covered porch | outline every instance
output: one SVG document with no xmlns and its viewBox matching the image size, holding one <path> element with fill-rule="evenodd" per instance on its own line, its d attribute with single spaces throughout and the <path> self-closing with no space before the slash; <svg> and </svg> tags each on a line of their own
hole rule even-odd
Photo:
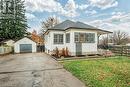
<svg viewBox="0 0 130 87">
<path fill-rule="evenodd" d="M 104 30 L 98 30 L 97 32 L 98 40 L 98 44 L 99 46 L 100 38 L 102 35 L 106 35 L 107 39 L 107 45 L 109 41 L 108 42 L 109 38 L 109 35 L 113 33 L 113 32 L 108 31 Z"/>
<path fill-rule="evenodd" d="M 108 50 L 109 48 L 109 34 L 110 36 L 113 32 L 108 31 L 104 30 L 98 30 L 97 37 L 98 35 L 98 42 L 97 46 L 98 52 L 99 55 L 110 56 L 114 55 L 113 54 L 112 52 Z M 104 38 L 102 36 L 104 35 L 105 36 L 105 40 L 106 44 L 105 45 L 101 45 L 100 38 Z M 103 48 L 104 48 L 104 49 L 103 50 Z"/>
</svg>

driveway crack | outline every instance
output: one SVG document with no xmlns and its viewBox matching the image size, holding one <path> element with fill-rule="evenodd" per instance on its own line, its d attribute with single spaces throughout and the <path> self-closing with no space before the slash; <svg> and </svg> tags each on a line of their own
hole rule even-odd
<svg viewBox="0 0 130 87">
<path fill-rule="evenodd" d="M 18 71 L 10 71 L 4 72 L 0 72 L 0 74 L 4 74 L 15 73 L 28 72 L 32 72 L 33 73 L 35 71 L 36 72 L 45 71 L 58 70 L 63 69 L 63 66 L 62 68 L 58 68 L 48 69 L 36 70 L 28 70 Z"/>
</svg>

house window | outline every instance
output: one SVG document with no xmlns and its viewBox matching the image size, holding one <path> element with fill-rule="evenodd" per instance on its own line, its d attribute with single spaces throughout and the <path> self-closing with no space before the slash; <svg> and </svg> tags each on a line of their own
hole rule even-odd
<svg viewBox="0 0 130 87">
<path fill-rule="evenodd" d="M 85 40 L 85 42 L 90 43 L 95 43 L 95 34 L 93 33 L 86 33 Z"/>
<path fill-rule="evenodd" d="M 75 42 L 83 42 L 84 44 L 85 40 L 85 33 L 75 33 Z"/>
<path fill-rule="evenodd" d="M 75 42 L 79 42 L 79 33 L 75 33 Z"/>
<path fill-rule="evenodd" d="M 80 33 L 80 42 L 85 43 L 85 33 Z"/>
<path fill-rule="evenodd" d="M 66 36 L 66 43 L 70 43 L 70 33 L 67 33 Z"/>
<path fill-rule="evenodd" d="M 93 33 L 75 33 L 75 42 L 88 43 L 94 43 L 95 41 L 95 34 Z"/>
<path fill-rule="evenodd" d="M 63 44 L 63 34 L 54 34 L 54 44 Z"/>
</svg>

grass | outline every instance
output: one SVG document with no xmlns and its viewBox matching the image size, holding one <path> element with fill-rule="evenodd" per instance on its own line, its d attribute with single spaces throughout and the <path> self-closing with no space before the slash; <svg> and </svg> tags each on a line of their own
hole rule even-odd
<svg viewBox="0 0 130 87">
<path fill-rule="evenodd" d="M 64 68 L 68 70 L 69 71 L 83 82 L 87 85 L 85 86 L 94 87 L 130 87 L 130 59 L 129 59 L 126 57 L 113 57 L 115 58 L 101 59 L 97 59 L 81 60 L 67 61 L 63 61 Z"/>
</svg>

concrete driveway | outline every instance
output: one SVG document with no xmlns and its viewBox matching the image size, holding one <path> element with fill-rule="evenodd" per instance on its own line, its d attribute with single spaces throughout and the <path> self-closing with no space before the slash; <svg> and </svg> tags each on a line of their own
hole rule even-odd
<svg viewBox="0 0 130 87">
<path fill-rule="evenodd" d="M 1 57 L 0 55 L 0 87 L 85 87 L 85 85 L 80 81 L 76 78 L 70 73 L 64 69 L 63 69 L 62 65 L 58 64 L 58 62 L 54 60 L 54 59 L 47 55 L 43 53 L 31 53 L 27 54 L 23 54 L 9 55 Z"/>
</svg>

